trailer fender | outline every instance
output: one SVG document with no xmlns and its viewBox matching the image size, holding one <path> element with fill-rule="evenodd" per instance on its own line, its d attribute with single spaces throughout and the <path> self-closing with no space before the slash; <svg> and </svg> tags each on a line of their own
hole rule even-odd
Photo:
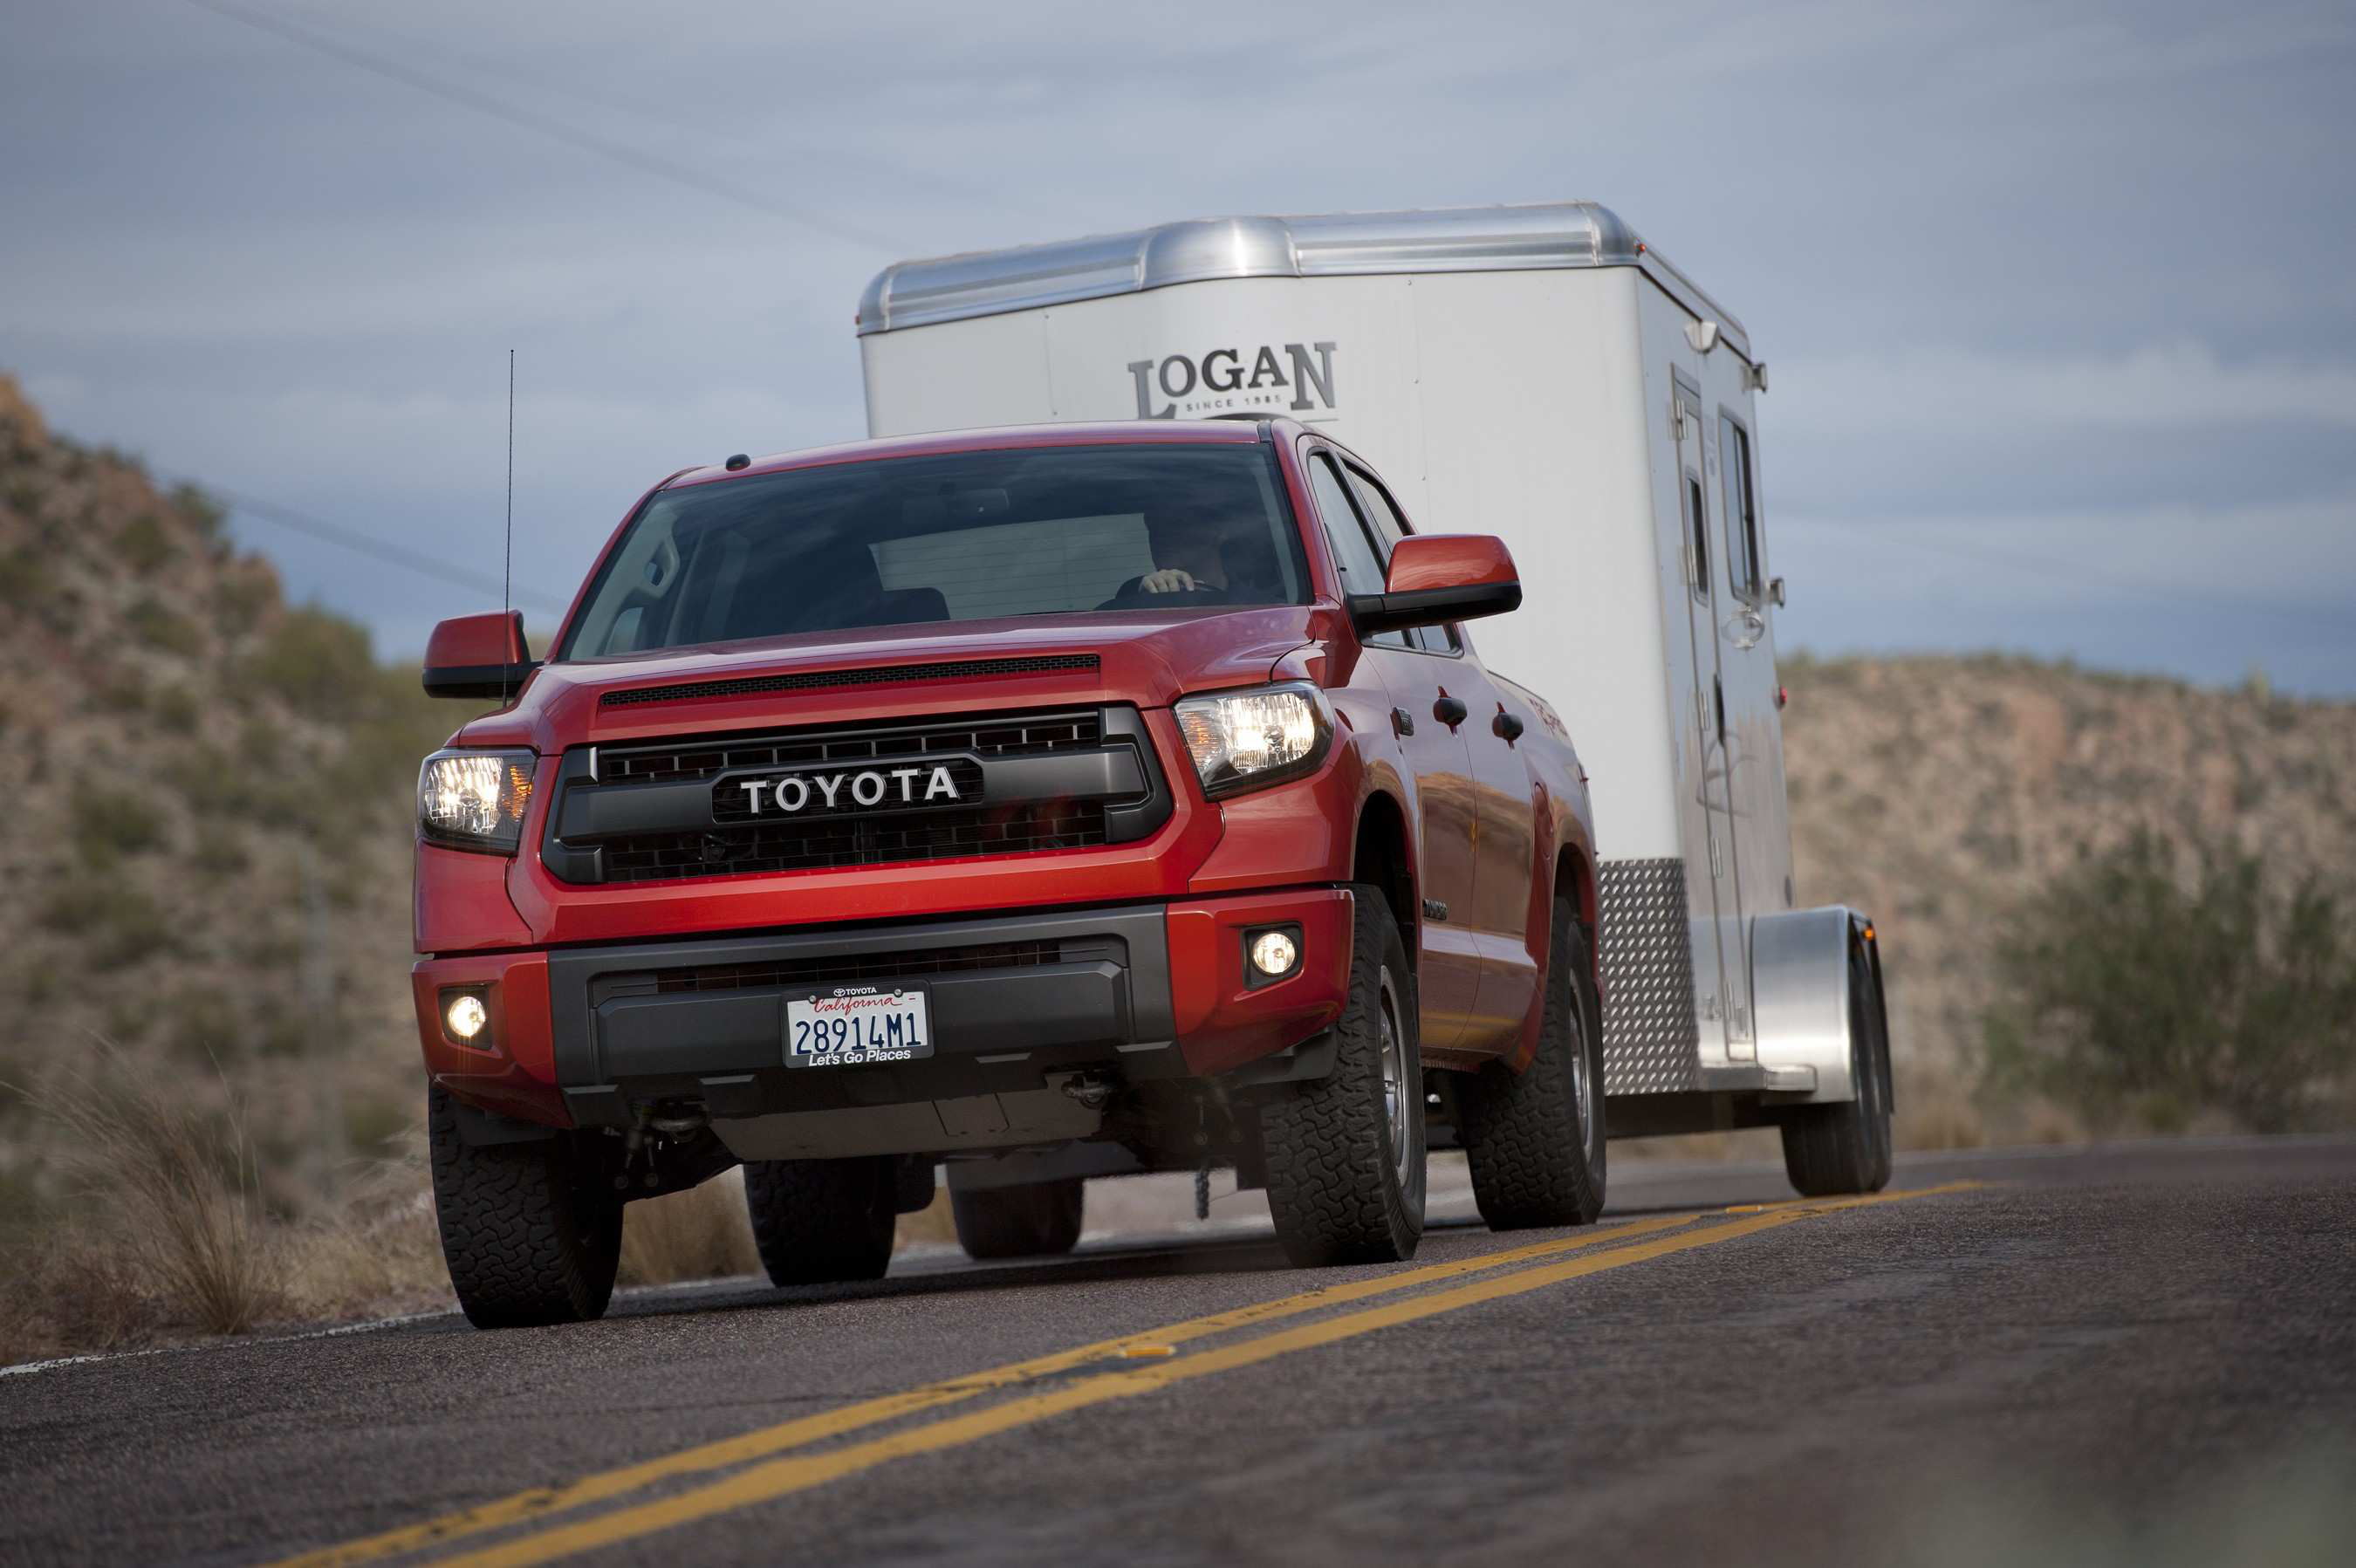
<svg viewBox="0 0 2356 1568">
<path fill-rule="evenodd" d="M 1869 924 L 1864 915 L 1845 907 L 1834 906 L 1756 917 L 1752 928 L 1752 983 L 1758 1061 L 1772 1080 L 1800 1067 L 1814 1069 L 1815 1089 L 1773 1097 L 1778 1103 L 1795 1104 L 1843 1101 L 1855 1099 L 1850 1034 L 1850 950 Z"/>
</svg>

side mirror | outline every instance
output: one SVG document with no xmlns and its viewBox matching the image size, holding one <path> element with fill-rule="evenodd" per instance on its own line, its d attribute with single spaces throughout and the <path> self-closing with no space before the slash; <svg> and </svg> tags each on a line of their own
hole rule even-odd
<svg viewBox="0 0 2356 1568">
<path fill-rule="evenodd" d="M 1466 620 L 1509 612 L 1519 607 L 1523 594 L 1510 553 L 1501 539 L 1485 535 L 1417 535 L 1401 539 L 1393 551 L 1383 593 L 1348 596 L 1347 610 L 1361 635 Z"/>
<path fill-rule="evenodd" d="M 423 673 L 423 689 L 429 696 L 507 701 L 538 665 L 530 657 L 520 611 L 485 613 L 443 620 L 430 636 Z"/>
</svg>

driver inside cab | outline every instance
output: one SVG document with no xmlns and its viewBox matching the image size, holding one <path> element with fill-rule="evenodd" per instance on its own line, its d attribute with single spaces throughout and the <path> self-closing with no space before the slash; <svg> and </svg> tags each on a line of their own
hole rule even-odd
<svg viewBox="0 0 2356 1568">
<path fill-rule="evenodd" d="M 1281 596 L 1276 553 L 1264 524 L 1255 521 L 1236 525 L 1218 519 L 1189 515 L 1147 518 L 1148 542 L 1157 568 L 1123 585 L 1115 602 L 1132 601 L 1139 596 L 1213 592 L 1236 604 L 1271 602 Z"/>
</svg>

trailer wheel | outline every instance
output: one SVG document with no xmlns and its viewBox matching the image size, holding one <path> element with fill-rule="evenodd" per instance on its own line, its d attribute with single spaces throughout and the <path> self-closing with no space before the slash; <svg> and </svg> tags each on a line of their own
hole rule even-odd
<svg viewBox="0 0 2356 1568">
<path fill-rule="evenodd" d="M 1851 1101 L 1796 1108 L 1787 1112 L 1781 1130 L 1788 1179 L 1801 1196 L 1815 1197 L 1873 1192 L 1886 1186 L 1891 1173 L 1890 1090 L 1886 1013 L 1873 969 L 1861 942 L 1852 941 L 1849 961 L 1849 1027 L 1852 1079 L 1858 1092 Z"/>
<path fill-rule="evenodd" d="M 468 1144 L 459 1132 L 457 1103 L 439 1083 L 428 1089 L 430 1164 L 438 1230 L 454 1291 L 467 1319 L 479 1328 L 530 1326 L 596 1319 L 606 1310 L 618 1266 L 622 1206 L 576 1133 L 508 1144 Z"/>
<path fill-rule="evenodd" d="M 893 1249 L 897 1193 L 897 1163 L 892 1155 L 836 1159 L 746 1161 L 744 1167 L 747 1209 L 758 1251 L 772 1283 L 780 1286 L 876 1279 L 884 1275 Z"/>
<path fill-rule="evenodd" d="M 1458 1125 L 1480 1214 L 1493 1230 L 1586 1224 L 1601 1213 L 1606 1187 L 1606 1135 L 1603 1114 L 1600 1005 L 1589 964 L 1586 940 L 1569 901 L 1556 902 L 1547 993 L 1537 1054 L 1518 1075 L 1497 1064 L 1458 1080 Z"/>
<path fill-rule="evenodd" d="M 1324 1079 L 1291 1086 L 1258 1108 L 1267 1192 L 1280 1243 L 1295 1266 L 1401 1261 L 1413 1256 L 1422 1231 L 1426 1185 L 1426 1143 L 1415 992 L 1398 928 L 1381 888 L 1355 885 L 1350 995 L 1333 1031 L 1336 1047 L 1333 1070 Z"/>
<path fill-rule="evenodd" d="M 950 1189 L 952 1217 L 959 1245 L 974 1260 L 996 1260 L 1069 1253 L 1080 1237 L 1084 1210 L 1084 1179 L 1074 1177 L 1019 1186 L 966 1191 Z"/>
</svg>

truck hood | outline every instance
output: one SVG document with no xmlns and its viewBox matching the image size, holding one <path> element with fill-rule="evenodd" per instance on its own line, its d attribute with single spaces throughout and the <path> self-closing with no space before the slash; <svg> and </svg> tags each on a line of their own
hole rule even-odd
<svg viewBox="0 0 2356 1568">
<path fill-rule="evenodd" d="M 465 725 L 453 743 L 530 746 L 545 754 L 572 746 L 658 735 L 853 721 L 881 713 L 913 715 L 1001 707 L 1125 702 L 1147 708 L 1164 706 L 1186 693 L 1268 681 L 1278 662 L 1312 639 L 1325 606 L 1290 606 L 1211 612 L 1127 612 L 910 625 L 670 649 L 644 655 L 550 664 L 530 677 L 513 707 Z M 852 671 L 855 679 L 834 684 L 822 677 Z M 1070 657 L 1094 655 L 1093 667 Z"/>
</svg>

